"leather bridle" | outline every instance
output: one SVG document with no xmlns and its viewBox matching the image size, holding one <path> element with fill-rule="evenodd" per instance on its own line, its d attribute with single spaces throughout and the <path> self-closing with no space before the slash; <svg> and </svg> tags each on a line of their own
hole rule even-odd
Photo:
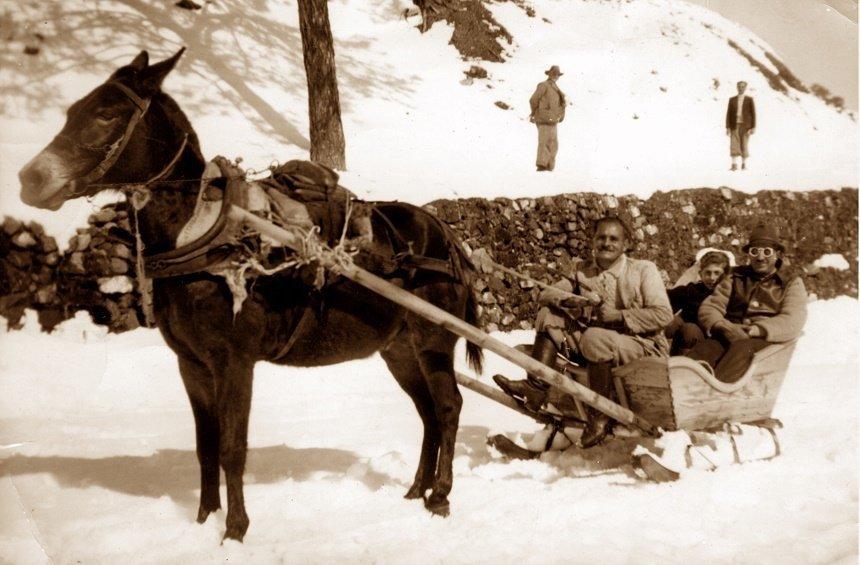
<svg viewBox="0 0 860 565">
<path fill-rule="evenodd" d="M 84 176 L 74 180 L 68 198 L 76 198 L 85 195 L 89 187 L 95 182 L 102 179 L 114 165 L 127 146 L 136 127 L 144 117 L 150 106 L 151 98 L 140 96 L 127 86 L 117 81 L 109 81 L 103 85 L 113 87 L 121 92 L 134 104 L 135 108 L 123 134 L 116 140 L 108 146 L 102 159 L 95 167 Z M 169 163 L 156 175 L 145 181 L 125 184 L 137 190 L 165 177 L 174 168 L 187 145 L 189 135 L 186 131 L 179 149 Z M 83 145 L 66 135 L 61 133 L 60 137 L 78 147 L 88 151 L 98 151 L 99 149 Z"/>
<path fill-rule="evenodd" d="M 135 108 L 123 134 L 119 138 L 109 145 L 100 163 L 82 177 L 73 181 L 73 187 L 69 196 L 73 198 L 83 196 L 90 184 L 103 178 L 116 162 L 128 144 L 135 129 L 146 113 L 149 107 L 152 98 L 142 98 L 127 86 L 117 81 L 109 81 L 103 86 L 115 88 L 121 92 L 134 104 Z M 71 137 L 61 133 L 60 137 L 80 148 L 90 151 L 95 151 L 92 147 L 83 146 Z"/>
</svg>

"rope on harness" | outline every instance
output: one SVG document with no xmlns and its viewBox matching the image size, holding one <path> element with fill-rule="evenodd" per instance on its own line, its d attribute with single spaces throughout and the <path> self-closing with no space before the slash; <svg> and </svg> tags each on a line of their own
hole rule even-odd
<svg viewBox="0 0 860 565">
<path fill-rule="evenodd" d="M 260 275 L 269 276 L 288 269 L 312 265 L 316 263 L 313 285 L 315 289 L 321 289 L 325 283 L 325 262 L 335 272 L 352 264 L 354 256 L 360 249 L 350 246 L 346 237 L 353 204 L 349 200 L 346 209 L 344 226 L 338 244 L 331 248 L 320 236 L 320 227 L 315 225 L 308 230 L 290 224 L 276 214 L 270 214 L 270 220 L 281 228 L 291 231 L 299 235 L 299 248 L 295 250 L 291 258 L 273 267 L 265 267 L 253 252 L 249 252 L 239 261 L 214 273 L 225 278 L 233 296 L 233 311 L 234 317 L 239 313 L 248 294 L 246 287 L 247 278 Z M 246 228 L 243 237 L 261 235 L 257 231 Z"/>
<path fill-rule="evenodd" d="M 150 199 L 151 193 L 146 188 L 139 188 L 132 192 L 130 200 L 132 205 L 134 217 L 136 250 L 135 267 L 138 289 L 141 296 L 141 307 L 144 317 L 144 323 L 146 327 L 153 327 L 155 323 L 153 299 L 153 280 L 145 275 L 145 246 L 141 234 L 139 216 L 139 211 L 144 208 Z"/>
</svg>

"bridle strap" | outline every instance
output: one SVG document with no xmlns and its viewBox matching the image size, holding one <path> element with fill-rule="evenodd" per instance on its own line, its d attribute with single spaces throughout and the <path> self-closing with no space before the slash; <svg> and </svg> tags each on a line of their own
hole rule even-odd
<svg viewBox="0 0 860 565">
<path fill-rule="evenodd" d="M 126 127 L 125 132 L 111 145 L 102 161 L 91 171 L 77 181 L 81 186 L 81 194 L 89 184 L 101 179 L 116 162 L 128 144 L 134 130 L 149 108 L 151 98 L 142 98 L 127 86 L 115 81 L 105 83 L 105 86 L 112 86 L 121 91 L 135 106 L 134 112 Z M 71 195 L 76 196 L 77 191 Z"/>
<path fill-rule="evenodd" d="M 112 81 L 105 84 L 105 86 L 112 86 L 118 89 L 126 95 L 138 108 L 143 113 L 147 112 L 150 100 L 149 98 L 142 98 L 135 93 L 134 91 L 120 82 Z"/>
</svg>

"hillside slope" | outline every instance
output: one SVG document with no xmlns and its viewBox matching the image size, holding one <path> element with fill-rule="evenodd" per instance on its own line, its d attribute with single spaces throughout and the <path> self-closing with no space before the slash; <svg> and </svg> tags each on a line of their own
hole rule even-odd
<svg viewBox="0 0 860 565">
<path fill-rule="evenodd" d="M 764 188 L 806 189 L 856 185 L 857 124 L 851 117 L 788 85 L 767 55 L 772 49 L 750 32 L 705 9 L 676 0 L 499 2 L 484 5 L 512 37 L 500 63 L 478 63 L 490 73 L 487 79 L 465 80 L 464 72 L 475 62 L 463 60 L 449 41 L 453 29 L 442 21 L 421 35 L 415 18 L 403 19 L 404 0 L 378 4 L 339 0 L 330 3 L 347 145 L 348 172 L 342 181 L 364 197 L 425 202 L 441 197 L 556 194 L 584 189 L 645 195 L 659 189 L 725 185 L 748 191 Z M 53 215 L 27 209 L 18 201 L 17 170 L 61 128 L 64 108 L 102 80 L 112 68 L 145 47 L 161 58 L 184 44 L 190 49 L 165 86 L 185 109 L 199 133 L 206 155 L 244 156 L 246 165 L 253 168 L 307 155 L 306 94 L 295 3 L 288 0 L 257 1 L 252 7 L 226 0 L 192 13 L 165 4 L 124 1 L 104 2 L 97 11 L 75 11 L 75 2 L 64 3 L 43 27 L 38 7 L 11 4 L 6 11 L 2 48 L 3 102 L 0 133 L 0 207 L 7 213 L 41 221 L 63 241 L 91 207 L 75 202 Z M 560 82 L 572 106 L 559 132 L 561 146 L 556 173 L 540 176 L 533 171 L 535 132 L 528 120 L 527 98 L 550 64 L 559 64 L 565 73 Z M 725 103 L 738 79 L 746 79 L 757 102 L 760 124 L 752 142 L 751 170 L 740 174 L 728 172 L 728 140 L 723 129 Z M 39 29 L 47 35 L 39 55 L 27 58 L 19 52 Z M 76 22 L 73 13 L 83 13 L 94 21 Z M 95 36 L 93 29 L 105 27 L 112 32 Z"/>
</svg>

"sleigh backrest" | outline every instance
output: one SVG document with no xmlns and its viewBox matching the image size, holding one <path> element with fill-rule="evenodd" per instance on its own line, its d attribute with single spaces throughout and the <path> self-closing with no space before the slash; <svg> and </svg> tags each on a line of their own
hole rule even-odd
<svg viewBox="0 0 860 565">
<path fill-rule="evenodd" d="M 700 430 L 718 427 L 727 422 L 751 422 L 770 418 L 796 344 L 796 341 L 771 345 L 756 353 L 747 372 L 736 383 L 722 383 L 699 363 L 686 357 L 656 358 L 643 358 L 616 369 L 614 375 L 622 378 L 629 408 L 655 425 L 667 430 Z"/>
</svg>

